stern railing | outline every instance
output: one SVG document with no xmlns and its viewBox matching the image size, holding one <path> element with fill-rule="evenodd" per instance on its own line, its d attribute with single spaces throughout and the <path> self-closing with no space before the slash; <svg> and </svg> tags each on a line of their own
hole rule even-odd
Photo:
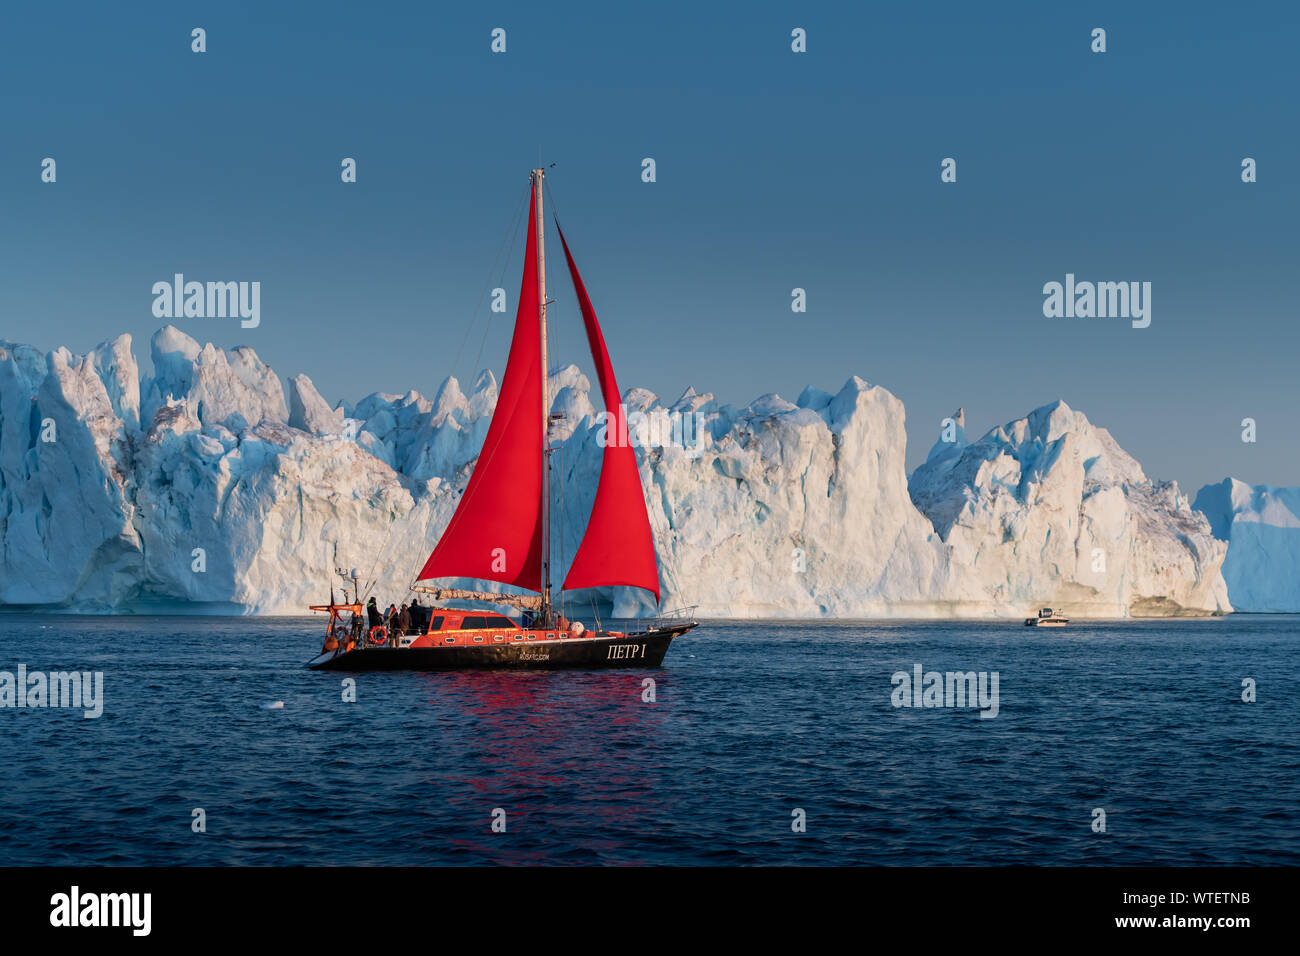
<svg viewBox="0 0 1300 956">
<path fill-rule="evenodd" d="M 615 630 L 627 633 L 638 633 L 642 631 L 664 629 L 689 623 L 693 624 L 697 623 L 695 615 L 699 605 L 693 605 L 662 611 L 653 617 L 623 618 L 610 619 L 605 622 L 605 630 Z"/>
</svg>

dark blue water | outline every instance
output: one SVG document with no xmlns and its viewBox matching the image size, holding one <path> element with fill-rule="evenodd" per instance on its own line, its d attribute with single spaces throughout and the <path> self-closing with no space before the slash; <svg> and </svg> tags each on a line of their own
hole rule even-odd
<svg viewBox="0 0 1300 956">
<path fill-rule="evenodd" d="M 103 618 L 2 615 L 0 621 L 0 670 L 101 669 L 105 680 L 105 714 L 95 721 L 68 710 L 0 710 L 0 864 L 304 864 L 647 863 L 726 864 L 1297 864 L 1300 858 L 1300 618 L 1254 616 L 1195 621 L 1081 624 L 1057 633 L 990 623 L 717 623 L 675 642 L 661 671 L 356 675 L 358 702 L 343 703 L 340 676 L 302 668 L 320 643 L 320 620 L 200 618 Z M 975 709 L 897 709 L 891 705 L 891 674 L 920 662 L 926 669 L 999 672 L 999 715 L 982 720 Z M 1242 678 L 1257 681 L 1257 702 L 1241 702 Z M 191 832 L 192 809 L 206 810 L 207 833 Z M 657 681 L 655 703 L 642 702 L 642 678 Z M 506 810 L 506 833 L 491 832 L 493 809 Z M 1105 810 L 1107 833 L 1092 832 L 1093 808 Z M 806 812 L 807 832 L 791 832 L 793 809 Z"/>
</svg>

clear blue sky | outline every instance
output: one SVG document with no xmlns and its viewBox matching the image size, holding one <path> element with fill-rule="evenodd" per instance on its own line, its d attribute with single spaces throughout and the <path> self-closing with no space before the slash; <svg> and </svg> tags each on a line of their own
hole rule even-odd
<svg viewBox="0 0 1300 956">
<path fill-rule="evenodd" d="M 8 4 L 0 16 L 0 337 L 80 351 L 126 330 L 147 361 L 153 283 L 182 271 L 189 279 L 261 281 L 262 327 L 244 331 L 232 320 L 178 320 L 198 339 L 252 346 L 283 375 L 307 372 L 330 401 L 414 387 L 430 395 L 446 374 L 471 375 L 488 312 L 474 312 L 540 146 L 566 229 L 604 325 L 620 380 L 674 398 L 688 384 L 740 405 L 769 390 L 793 399 L 806 383 L 834 391 L 853 373 L 891 389 L 907 406 L 912 464 L 925 455 L 942 417 L 963 404 L 973 434 L 1060 397 L 1108 427 L 1153 477 L 1177 478 L 1187 492 L 1229 473 L 1255 483 L 1300 484 L 1296 309 L 1299 156 L 1295 4 L 566 4 L 164 3 Z M 1153 324 L 1043 318 L 1041 286 L 1069 272 L 1088 279 L 1153 282 Z M 571 294 L 557 260 L 553 356 L 589 366 Z M 480 366 L 502 367 L 510 317 L 496 316 Z M 517 242 L 505 283 L 514 305 L 521 253 Z M 359 183 L 339 182 L 342 157 L 357 158 Z M 939 183 L 939 162 L 957 158 L 958 183 Z M 1259 443 L 1242 445 L 1239 421 L 1257 419 Z M 790 289 L 807 289 L 808 313 L 790 313 Z M 206 28 L 208 53 L 190 53 L 190 29 Z M 1259 182 L 1240 182 L 1242 157 L 1258 160 Z M 40 160 L 57 159 L 58 183 L 40 183 Z M 807 29 L 808 53 L 790 52 L 791 28 Z M 1105 27 L 1109 52 L 1090 52 L 1090 30 Z M 507 53 L 488 51 L 493 27 L 507 29 Z M 640 182 L 644 156 L 657 160 L 658 182 Z M 453 363 L 470 321 L 469 353 Z"/>
</svg>

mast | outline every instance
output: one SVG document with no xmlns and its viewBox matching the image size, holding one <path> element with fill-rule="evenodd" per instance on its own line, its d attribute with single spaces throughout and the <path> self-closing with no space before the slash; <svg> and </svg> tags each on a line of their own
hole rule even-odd
<svg viewBox="0 0 1300 956">
<path fill-rule="evenodd" d="M 540 511 L 541 531 L 541 552 L 542 618 L 549 622 L 551 613 L 551 554 L 549 471 L 550 448 L 549 435 L 550 420 L 546 277 L 545 264 L 545 235 L 543 207 L 543 191 L 544 168 L 533 169 L 531 175 L 536 207 L 536 248 L 538 287 L 538 308 L 540 324 L 540 346 L 542 405 L 542 454 L 543 458 Z"/>
</svg>

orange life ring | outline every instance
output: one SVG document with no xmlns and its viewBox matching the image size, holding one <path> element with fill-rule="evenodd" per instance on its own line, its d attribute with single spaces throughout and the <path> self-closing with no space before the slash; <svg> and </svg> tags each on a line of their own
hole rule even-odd
<svg viewBox="0 0 1300 956">
<path fill-rule="evenodd" d="M 386 643 L 388 638 L 388 633 L 386 628 L 381 624 L 370 629 L 369 634 L 370 643 L 377 645 L 382 645 Z M 382 634 L 382 637 L 376 635 Z"/>
</svg>

